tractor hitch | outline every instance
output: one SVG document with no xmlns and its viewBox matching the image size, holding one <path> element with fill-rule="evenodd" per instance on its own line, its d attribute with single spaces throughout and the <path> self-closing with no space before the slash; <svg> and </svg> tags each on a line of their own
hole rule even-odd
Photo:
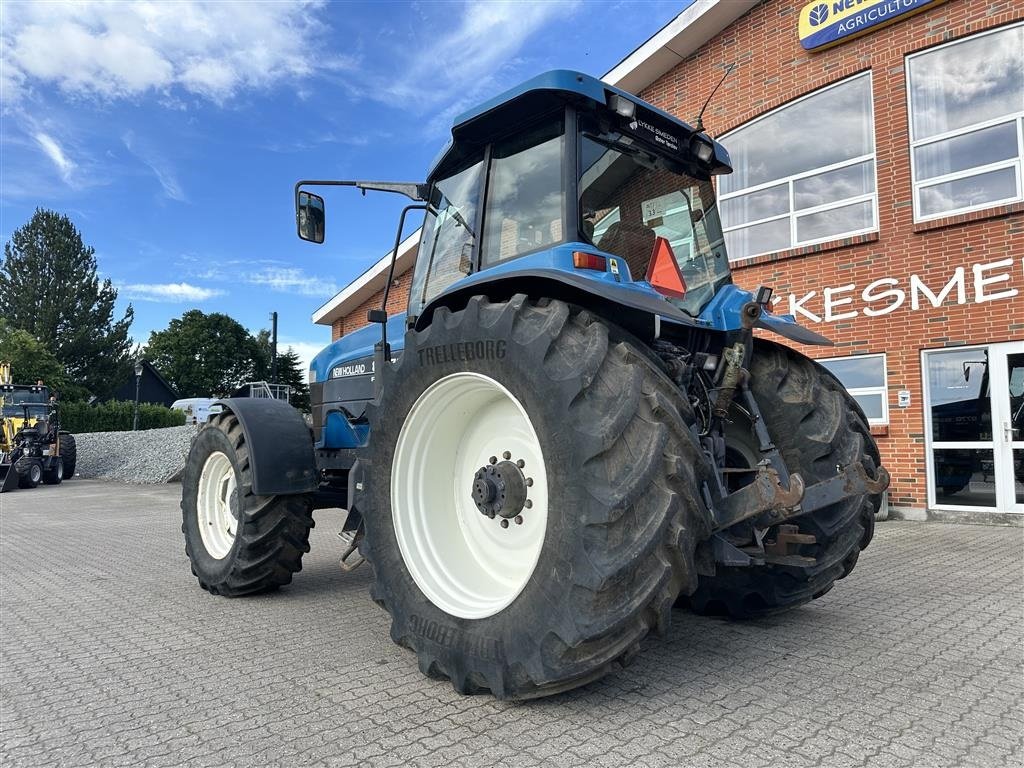
<svg viewBox="0 0 1024 768">
<path fill-rule="evenodd" d="M 758 527 L 766 528 L 854 496 L 879 494 L 889 486 L 889 473 L 882 467 L 878 467 L 877 477 L 871 478 L 861 462 L 855 462 L 842 469 L 831 478 L 807 487 L 798 472 L 790 475 L 788 488 L 784 486 L 776 468 L 766 461 L 758 469 L 751 483 L 720 500 L 714 506 L 715 530 L 723 530 L 746 520 L 755 519 Z"/>
</svg>

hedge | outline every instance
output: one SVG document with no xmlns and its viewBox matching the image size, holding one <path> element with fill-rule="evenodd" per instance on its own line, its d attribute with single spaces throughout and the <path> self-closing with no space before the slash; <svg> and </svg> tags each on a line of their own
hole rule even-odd
<svg viewBox="0 0 1024 768">
<path fill-rule="evenodd" d="M 60 403 L 60 417 L 61 429 L 74 433 L 128 431 L 132 430 L 135 404 L 131 401 L 110 401 L 93 405 L 79 402 Z M 138 426 L 140 430 L 181 426 L 185 424 L 186 416 L 183 411 L 175 410 L 160 405 L 140 404 Z"/>
</svg>

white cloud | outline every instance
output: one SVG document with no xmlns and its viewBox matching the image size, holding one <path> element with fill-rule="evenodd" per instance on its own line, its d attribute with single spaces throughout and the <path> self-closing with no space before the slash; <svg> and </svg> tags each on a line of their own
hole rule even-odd
<svg viewBox="0 0 1024 768">
<path fill-rule="evenodd" d="M 148 145 L 140 146 L 133 133 L 129 131 L 122 138 L 125 147 L 151 170 L 157 179 L 167 197 L 180 202 L 187 202 L 187 198 L 174 170 L 166 159 Z"/>
<path fill-rule="evenodd" d="M 117 286 L 120 295 L 126 298 L 154 302 L 199 302 L 223 295 L 224 290 L 205 288 L 182 282 L 180 283 L 129 284 Z"/>
<path fill-rule="evenodd" d="M 263 3 L 189 0 L 154 2 L 137 0 L 131 3 L 81 2 L 10 3 L 5 16 L 0 48 L 5 67 L 2 84 L 6 102 L 16 100 L 36 83 L 54 84 L 67 93 L 111 99 L 138 96 L 150 91 L 167 92 L 177 89 L 221 103 L 243 90 L 302 80 L 317 71 L 337 71 L 352 67 L 352 60 L 326 53 L 318 40 L 323 29 L 318 11 L 322 4 L 314 0 Z"/>
<path fill-rule="evenodd" d="M 33 136 L 45 153 L 57 168 L 62 178 L 66 182 L 70 182 L 71 176 L 76 167 L 75 163 L 71 161 L 57 141 L 47 134 L 42 132 L 38 132 Z"/>
<path fill-rule="evenodd" d="M 266 267 L 258 271 L 243 276 L 244 281 L 254 285 L 266 286 L 281 292 L 315 297 L 332 296 L 340 290 L 339 286 L 331 280 L 306 274 L 302 269 L 290 267 Z"/>
<path fill-rule="evenodd" d="M 412 41 L 391 39 L 387 42 L 392 48 L 388 55 L 379 58 L 389 63 L 389 70 L 375 73 L 353 72 L 351 79 L 361 79 L 358 95 L 424 113 L 447 107 L 430 123 L 429 129 L 436 129 L 442 122 L 446 128 L 452 117 L 478 101 L 482 95 L 490 95 L 513 83 L 505 81 L 504 68 L 513 63 L 526 42 L 550 22 L 571 15 L 580 4 L 574 0 L 555 2 L 526 2 L 503 0 L 492 2 L 467 2 L 461 5 L 439 4 L 435 8 L 442 13 L 446 22 L 440 34 L 433 34 L 427 23 L 416 25 L 418 38 Z"/>
</svg>

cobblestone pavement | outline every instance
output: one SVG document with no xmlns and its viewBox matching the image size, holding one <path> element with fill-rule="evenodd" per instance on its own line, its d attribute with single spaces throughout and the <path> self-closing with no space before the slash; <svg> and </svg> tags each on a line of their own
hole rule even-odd
<svg viewBox="0 0 1024 768">
<path fill-rule="evenodd" d="M 649 640 L 633 666 L 569 695 L 520 704 L 456 695 L 448 683 L 421 677 L 412 654 L 390 643 L 388 617 L 367 598 L 368 571 L 344 575 L 336 565 L 340 512 L 319 512 L 311 553 L 291 586 L 274 595 L 230 601 L 199 590 L 183 554 L 176 486 L 132 487 L 77 479 L 70 483 L 0 496 L 0 765 L 207 765 L 796 766 L 1020 766 L 1024 761 L 1022 577 L 1022 529 L 898 522 L 884 523 L 853 574 L 822 599 L 790 614 L 743 624 L 678 612 L 667 638 Z"/>
</svg>

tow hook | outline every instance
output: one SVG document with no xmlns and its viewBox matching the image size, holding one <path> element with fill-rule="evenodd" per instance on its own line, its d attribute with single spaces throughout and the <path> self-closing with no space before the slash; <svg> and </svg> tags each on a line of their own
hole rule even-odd
<svg viewBox="0 0 1024 768">
<path fill-rule="evenodd" d="M 358 551 L 358 545 L 362 538 L 362 526 L 355 530 L 342 530 L 337 534 L 345 546 L 342 556 L 339 563 L 342 570 L 347 573 L 353 571 L 363 563 L 365 559 Z"/>
</svg>

